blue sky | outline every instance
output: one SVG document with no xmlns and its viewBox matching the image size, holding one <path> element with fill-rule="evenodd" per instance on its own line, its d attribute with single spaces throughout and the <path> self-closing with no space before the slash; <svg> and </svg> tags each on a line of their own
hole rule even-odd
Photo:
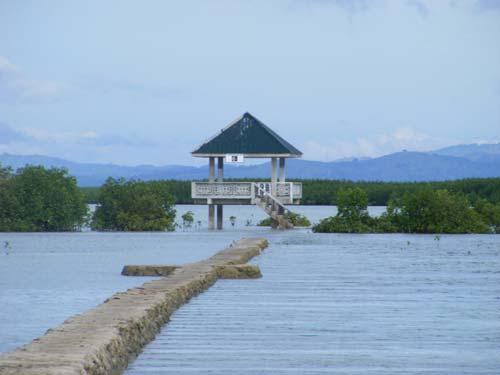
<svg viewBox="0 0 500 375">
<path fill-rule="evenodd" d="M 500 0 L 458 1 L 390 0 L 160 1 L 18 1 L 0 0 L 0 152 L 52 155 L 78 161 L 126 164 L 192 164 L 198 162 L 188 154 L 194 147 L 246 111 L 251 112 L 304 152 L 305 159 L 326 160 L 355 156 L 376 156 L 403 149 L 426 150 L 458 143 L 500 141 Z"/>
</svg>

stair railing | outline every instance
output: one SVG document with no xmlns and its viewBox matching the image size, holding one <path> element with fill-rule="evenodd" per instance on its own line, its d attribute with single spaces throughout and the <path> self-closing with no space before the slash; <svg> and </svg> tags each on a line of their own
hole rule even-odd
<svg viewBox="0 0 500 375">
<path fill-rule="evenodd" d="M 253 183 L 255 191 L 255 197 L 265 197 L 266 201 L 271 201 L 272 209 L 273 212 L 278 212 L 276 213 L 285 215 L 288 211 L 288 210 L 278 199 L 264 189 L 257 183 Z"/>
</svg>

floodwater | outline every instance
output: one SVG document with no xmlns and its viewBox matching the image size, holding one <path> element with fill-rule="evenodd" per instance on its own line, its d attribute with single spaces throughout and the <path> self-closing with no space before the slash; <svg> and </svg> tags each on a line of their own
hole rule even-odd
<svg viewBox="0 0 500 375">
<path fill-rule="evenodd" d="M 263 278 L 256 280 L 221 280 L 213 287 L 177 311 L 170 322 L 130 367 L 128 374 L 326 374 L 499 374 L 500 364 L 500 236 L 489 235 L 441 236 L 439 240 L 429 235 L 374 235 L 310 234 L 306 230 L 270 234 L 271 247 L 253 262 L 261 267 Z"/>
<path fill-rule="evenodd" d="M 141 284 L 149 278 L 129 278 L 120 276 L 121 267 L 128 263 L 183 263 L 206 258 L 242 236 L 265 236 L 271 244 L 254 262 L 261 267 L 263 278 L 256 280 L 219 280 L 214 286 L 179 309 L 157 337 L 129 367 L 126 374 L 323 374 L 327 373 L 350 374 L 497 374 L 500 367 L 500 235 L 383 235 L 313 234 L 307 229 L 278 231 L 246 225 L 248 220 L 256 222 L 265 216 L 255 206 L 225 207 L 225 217 L 237 216 L 235 228 L 226 222 L 227 231 L 213 232 L 206 231 L 206 206 L 178 206 L 178 216 L 191 209 L 202 222 L 200 228 L 180 230 L 174 233 L 132 233 L 0 234 L 0 246 L 9 241 L 9 254 L 2 248 L 0 259 L 0 351 L 10 350 L 35 338 L 73 314 L 80 313 L 100 303 L 114 292 Z M 333 207 L 297 207 L 294 211 L 306 214 L 313 222 L 332 214 Z M 381 208 L 373 208 L 372 214 L 380 213 Z"/>
</svg>

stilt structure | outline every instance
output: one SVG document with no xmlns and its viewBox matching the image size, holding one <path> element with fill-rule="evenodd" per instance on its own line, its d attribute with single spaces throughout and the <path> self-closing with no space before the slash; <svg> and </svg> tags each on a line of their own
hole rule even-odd
<svg viewBox="0 0 500 375">
<path fill-rule="evenodd" d="M 285 181 L 285 159 L 301 157 L 302 153 L 264 124 L 249 113 L 246 113 L 192 152 L 193 157 L 204 157 L 209 159 L 209 169 L 208 182 L 192 182 L 192 198 L 196 204 L 208 204 L 208 217 L 209 229 L 223 229 L 223 206 L 230 204 L 254 204 L 262 208 L 273 220 L 273 227 L 285 229 L 294 227 L 287 217 L 288 210 L 285 205 L 299 204 L 302 197 L 302 185 L 298 183 Z M 271 158 L 271 182 L 224 182 L 224 163 L 243 163 L 246 158 Z M 215 174 L 215 161 L 217 157 L 217 178 Z"/>
</svg>

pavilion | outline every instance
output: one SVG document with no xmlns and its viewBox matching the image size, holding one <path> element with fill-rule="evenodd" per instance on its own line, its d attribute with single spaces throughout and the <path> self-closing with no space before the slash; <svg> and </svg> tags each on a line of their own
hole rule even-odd
<svg viewBox="0 0 500 375">
<path fill-rule="evenodd" d="M 192 198 L 196 204 L 208 204 L 209 229 L 215 229 L 215 210 L 217 214 L 217 229 L 223 229 L 223 206 L 233 204 L 254 204 L 264 209 L 273 220 L 274 227 L 283 228 L 289 228 L 294 227 L 287 218 L 286 204 L 299 204 L 302 197 L 302 184 L 294 182 L 285 182 L 285 159 L 290 158 L 297 158 L 303 156 L 300 151 L 256 118 L 247 112 L 200 146 L 192 152 L 192 156 L 209 158 L 209 167 L 208 182 L 192 182 Z M 271 158 L 271 182 L 245 182 L 224 181 L 224 163 L 243 163 L 246 158 Z M 215 173 L 215 159 L 217 159 L 217 177 Z"/>
</svg>

